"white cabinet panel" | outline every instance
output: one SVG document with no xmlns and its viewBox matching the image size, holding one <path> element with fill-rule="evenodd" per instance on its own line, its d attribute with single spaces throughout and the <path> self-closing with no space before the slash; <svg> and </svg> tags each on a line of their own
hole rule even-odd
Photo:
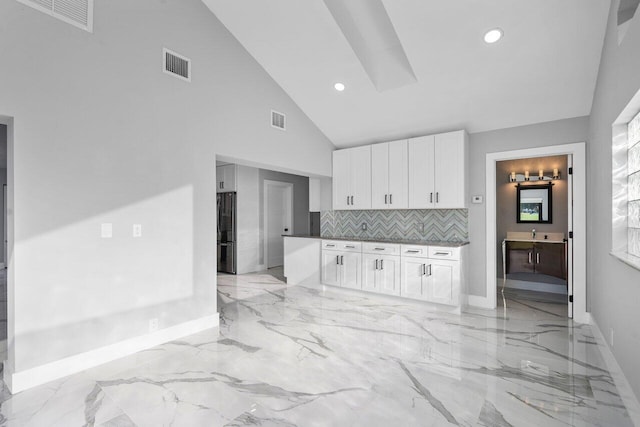
<svg viewBox="0 0 640 427">
<path fill-rule="evenodd" d="M 408 145 L 408 189 L 409 193 L 408 208 L 415 209 L 433 208 L 435 203 L 434 176 L 434 156 L 435 136 L 424 136 L 409 140 Z"/>
<path fill-rule="evenodd" d="M 467 135 L 465 131 L 457 131 L 438 135 L 414 138 L 409 141 L 409 208 L 419 209 L 428 208 L 444 209 L 465 208 L 466 202 L 466 155 Z"/>
<path fill-rule="evenodd" d="M 434 302 L 443 304 L 454 305 L 458 305 L 458 296 L 460 269 L 458 261 L 450 261 L 430 260 L 430 266 L 428 269 L 428 299 Z"/>
<path fill-rule="evenodd" d="M 348 149 L 333 151 L 333 206 L 335 210 L 371 209 L 371 146 L 365 146 Z"/>
<path fill-rule="evenodd" d="M 332 183 L 333 187 L 333 208 L 337 210 L 343 210 L 348 208 L 350 200 L 350 187 L 349 154 L 348 150 L 339 150 L 333 152 L 333 179 Z"/>
<path fill-rule="evenodd" d="M 388 209 L 389 171 L 389 143 L 383 143 L 381 144 L 375 144 L 371 146 L 372 183 L 372 209 Z"/>
<path fill-rule="evenodd" d="M 340 286 L 340 272 L 339 257 L 338 252 L 334 251 L 326 251 L 322 250 L 322 263 L 321 278 L 323 283 L 336 286 Z"/>
<path fill-rule="evenodd" d="M 401 140 L 388 143 L 389 147 L 388 153 L 389 162 L 388 171 L 389 175 L 388 179 L 389 207 L 393 209 L 404 209 L 408 207 L 408 144 L 406 140 Z"/>
<path fill-rule="evenodd" d="M 373 292 L 377 292 L 378 290 L 376 284 L 376 278 L 378 262 L 378 256 L 373 254 L 363 254 L 363 272 L 362 289 Z"/>
<path fill-rule="evenodd" d="M 342 281 L 341 286 L 357 289 L 361 289 L 361 265 L 362 255 L 359 253 L 343 253 L 340 255 L 340 259 L 342 270 Z"/>
<path fill-rule="evenodd" d="M 426 281 L 424 271 L 427 260 L 422 258 L 418 258 L 402 257 L 402 262 L 401 269 L 402 273 L 401 282 L 401 296 L 409 298 L 425 300 L 427 297 L 424 287 L 423 281 Z"/>
<path fill-rule="evenodd" d="M 442 209 L 455 208 L 461 208 L 465 206 L 465 146 L 465 135 L 464 131 L 458 131 L 436 135 L 435 138 L 435 176 L 436 208 Z"/>
<path fill-rule="evenodd" d="M 377 276 L 377 287 L 379 292 L 394 295 L 400 295 L 400 257 L 396 256 L 383 256 L 379 258 L 379 264 Z"/>
</svg>

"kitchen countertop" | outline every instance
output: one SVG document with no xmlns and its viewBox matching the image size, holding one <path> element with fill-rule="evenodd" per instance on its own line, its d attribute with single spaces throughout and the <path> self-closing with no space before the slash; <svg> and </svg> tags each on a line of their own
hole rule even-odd
<svg viewBox="0 0 640 427">
<path fill-rule="evenodd" d="M 563 240 L 559 240 L 541 239 L 525 239 L 509 238 L 505 238 L 504 241 L 516 242 L 520 242 L 541 243 L 564 243 L 567 241 Z"/>
<path fill-rule="evenodd" d="M 448 241 L 425 241 L 403 240 L 380 239 L 356 237 L 331 237 L 313 236 L 306 234 L 295 234 L 293 235 L 283 235 L 283 237 L 304 238 L 308 238 L 324 240 L 353 241 L 399 244 L 433 246 L 452 247 L 462 247 L 470 243 L 467 241 L 454 242 Z"/>
</svg>

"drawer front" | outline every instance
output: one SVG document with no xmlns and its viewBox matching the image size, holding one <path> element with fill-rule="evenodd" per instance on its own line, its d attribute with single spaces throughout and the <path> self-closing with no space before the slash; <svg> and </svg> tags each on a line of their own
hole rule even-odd
<svg viewBox="0 0 640 427">
<path fill-rule="evenodd" d="M 362 247 L 364 253 L 375 254 L 396 255 L 400 255 L 400 245 L 398 244 L 379 243 L 365 242 Z"/>
<path fill-rule="evenodd" d="M 430 246 L 428 253 L 429 258 L 434 259 L 438 259 L 459 260 L 460 258 L 460 248 L 448 247 L 444 247 Z"/>
<path fill-rule="evenodd" d="M 362 243 L 360 242 L 347 241 L 333 240 L 322 240 L 322 250 L 335 250 L 343 252 L 358 252 L 358 253 L 362 251 Z"/>
<path fill-rule="evenodd" d="M 413 245 L 401 245 L 401 255 L 404 257 L 410 256 L 411 257 L 420 257 L 424 258 L 428 257 L 428 252 L 429 246 Z"/>
</svg>

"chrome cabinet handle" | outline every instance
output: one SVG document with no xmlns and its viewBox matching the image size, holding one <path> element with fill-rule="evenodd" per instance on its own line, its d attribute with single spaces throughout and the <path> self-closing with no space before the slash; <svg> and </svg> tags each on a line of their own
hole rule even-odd
<svg viewBox="0 0 640 427">
<path fill-rule="evenodd" d="M 528 252 L 528 263 L 531 264 L 532 262 L 532 252 Z"/>
<path fill-rule="evenodd" d="M 347 205 L 349 205 L 349 196 L 347 196 Z"/>
<path fill-rule="evenodd" d="M 339 257 L 340 256 L 336 255 L 336 264 L 339 265 L 340 264 L 339 261 Z"/>
<path fill-rule="evenodd" d="M 427 265 L 423 264 L 421 266 L 421 275 L 423 275 L 423 277 L 426 273 L 426 266 Z"/>
<path fill-rule="evenodd" d="M 430 195 L 430 203 L 433 203 L 433 192 L 431 192 Z"/>
<path fill-rule="evenodd" d="M 343 265 L 343 258 L 345 257 L 341 256 L 340 257 L 340 264 Z"/>
<path fill-rule="evenodd" d="M 335 244 L 326 244 L 325 247 L 335 247 Z"/>
<path fill-rule="evenodd" d="M 389 204 L 392 204 L 392 194 L 390 194 L 389 197 Z"/>
<path fill-rule="evenodd" d="M 354 203 L 354 196 L 350 196 L 351 200 L 351 204 L 353 207 Z"/>
<path fill-rule="evenodd" d="M 536 253 L 536 263 L 539 264 L 540 262 L 540 253 L 538 253 L 540 252 Z"/>
<path fill-rule="evenodd" d="M 408 250 L 405 252 L 410 253 L 420 253 L 420 251 L 418 250 Z"/>
<path fill-rule="evenodd" d="M 428 276 L 431 276 L 432 274 L 432 266 L 430 263 L 428 266 Z"/>
<path fill-rule="evenodd" d="M 449 252 L 435 252 L 434 255 L 451 255 L 451 253 Z"/>
<path fill-rule="evenodd" d="M 385 204 L 387 204 L 387 199 L 388 195 L 386 193 L 385 195 Z"/>
<path fill-rule="evenodd" d="M 349 245 L 345 245 L 345 249 L 346 248 L 352 249 L 356 247 L 355 246 Z"/>
<path fill-rule="evenodd" d="M 380 260 L 380 270 L 383 270 L 384 269 L 383 260 Z"/>
<path fill-rule="evenodd" d="M 375 262 L 375 269 L 378 270 L 378 259 L 376 259 Z"/>
<path fill-rule="evenodd" d="M 381 248 L 377 247 L 373 249 L 379 251 L 384 251 L 385 249 L 386 248 Z"/>
<path fill-rule="evenodd" d="M 436 203 L 439 203 L 439 192 L 436 192 Z"/>
</svg>

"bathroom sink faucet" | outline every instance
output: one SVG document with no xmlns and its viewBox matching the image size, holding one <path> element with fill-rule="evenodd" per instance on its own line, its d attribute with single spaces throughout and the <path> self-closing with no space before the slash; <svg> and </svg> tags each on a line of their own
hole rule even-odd
<svg viewBox="0 0 640 427">
<path fill-rule="evenodd" d="M 532 229 L 532 239 L 535 239 L 536 235 L 536 230 L 534 229 L 536 228 Z"/>
</svg>

